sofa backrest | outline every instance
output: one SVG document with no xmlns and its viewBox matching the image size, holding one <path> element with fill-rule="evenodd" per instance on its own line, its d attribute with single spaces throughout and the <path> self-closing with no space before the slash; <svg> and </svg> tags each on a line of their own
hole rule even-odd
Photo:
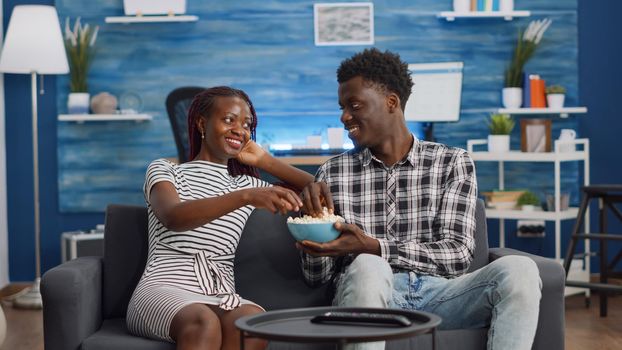
<svg viewBox="0 0 622 350">
<path fill-rule="evenodd" d="M 489 249 L 487 233 L 487 225 L 484 201 L 481 199 L 477 199 L 475 216 L 476 222 L 476 230 L 474 235 L 475 245 L 474 258 L 467 272 L 471 272 L 484 266 L 489 263 L 488 249 Z"/>
<path fill-rule="evenodd" d="M 284 216 L 273 214 L 265 210 L 258 209 L 252 213 L 243 232 L 236 254 L 235 265 L 236 289 L 240 295 L 261 305 L 267 310 L 330 305 L 328 285 L 312 288 L 305 283 L 301 270 L 298 252 L 294 246 L 295 242 L 287 228 Z M 106 319 L 110 318 L 125 317 L 127 306 L 134 289 L 143 272 L 146 263 L 148 242 L 147 219 L 147 211 L 145 207 L 122 205 L 109 205 L 106 212 L 104 248 L 103 287 L 103 315 Z M 475 256 L 469 272 L 488 264 L 488 246 L 484 202 L 478 199 L 476 210 Z"/>
<path fill-rule="evenodd" d="M 125 317 L 128 304 L 135 287 L 143 272 L 145 267 L 148 249 L 148 229 L 147 208 L 138 206 L 118 205 L 109 205 L 106 211 L 104 241 L 103 286 L 103 315 L 105 319 L 112 318 Z"/>
</svg>

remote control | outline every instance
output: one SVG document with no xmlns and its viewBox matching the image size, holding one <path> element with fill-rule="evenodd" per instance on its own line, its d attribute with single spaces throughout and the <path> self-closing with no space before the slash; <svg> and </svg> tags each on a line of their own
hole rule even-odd
<svg viewBox="0 0 622 350">
<path fill-rule="evenodd" d="M 311 322 L 316 323 L 358 323 L 391 325 L 404 326 L 410 326 L 412 322 L 406 317 L 402 315 L 375 313 L 351 312 L 327 312 L 323 314 L 316 316 L 311 319 Z"/>
</svg>

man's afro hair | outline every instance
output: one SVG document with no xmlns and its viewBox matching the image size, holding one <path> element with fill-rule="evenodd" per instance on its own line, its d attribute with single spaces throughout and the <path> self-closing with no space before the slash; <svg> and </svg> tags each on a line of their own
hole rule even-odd
<svg viewBox="0 0 622 350">
<path fill-rule="evenodd" d="M 382 52 L 375 48 L 370 48 L 356 54 L 350 58 L 343 60 L 337 70 L 337 79 L 340 84 L 345 82 L 355 77 L 360 76 L 366 81 L 376 85 L 386 93 L 388 91 L 396 93 L 400 97 L 402 111 L 404 110 L 412 89 L 413 83 L 411 79 L 407 64 L 401 60 L 399 55 L 388 51 Z"/>
</svg>

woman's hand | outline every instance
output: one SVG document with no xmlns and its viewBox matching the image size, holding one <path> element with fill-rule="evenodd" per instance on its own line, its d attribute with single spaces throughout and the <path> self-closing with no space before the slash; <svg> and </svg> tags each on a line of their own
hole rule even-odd
<svg viewBox="0 0 622 350">
<path fill-rule="evenodd" d="M 262 160 L 269 155 L 265 150 L 252 140 L 248 140 L 240 152 L 237 156 L 236 159 L 242 163 L 251 166 L 258 167 Z"/>
<path fill-rule="evenodd" d="M 274 213 L 278 212 L 284 215 L 289 211 L 299 211 L 303 203 L 296 193 L 289 189 L 277 186 L 272 187 L 256 188 L 245 190 L 245 202 L 258 208 L 264 208 Z"/>
</svg>

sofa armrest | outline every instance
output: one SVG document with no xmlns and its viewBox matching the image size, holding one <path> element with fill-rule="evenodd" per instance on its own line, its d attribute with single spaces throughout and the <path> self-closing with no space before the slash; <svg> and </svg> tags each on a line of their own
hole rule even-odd
<svg viewBox="0 0 622 350">
<path fill-rule="evenodd" d="M 490 261 L 509 255 L 519 255 L 531 258 L 537 264 L 542 282 L 542 297 L 540 303 L 540 309 L 538 322 L 538 326 L 534 342 L 533 349 L 564 349 L 564 320 L 565 301 L 564 297 L 565 279 L 565 271 L 562 265 L 553 259 L 535 255 L 513 249 L 503 248 L 491 248 L 489 252 Z"/>
<path fill-rule="evenodd" d="M 57 350 L 78 349 L 85 338 L 100 328 L 102 321 L 102 257 L 83 257 L 62 264 L 47 271 L 42 277 L 41 290 L 43 301 L 44 340 L 45 350 Z"/>
</svg>

